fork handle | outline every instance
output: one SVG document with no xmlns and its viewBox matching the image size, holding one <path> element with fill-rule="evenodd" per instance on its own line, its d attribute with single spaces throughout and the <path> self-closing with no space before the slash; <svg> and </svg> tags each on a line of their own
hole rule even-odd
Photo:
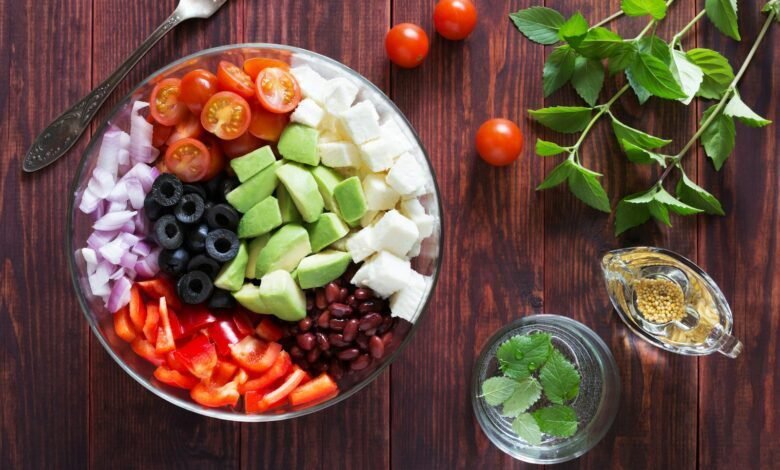
<svg viewBox="0 0 780 470">
<path fill-rule="evenodd" d="M 23 170 L 27 172 L 35 172 L 49 165 L 61 157 L 72 147 L 87 128 L 97 112 L 118 84 L 150 49 L 167 33 L 186 18 L 175 10 L 168 19 L 164 22 L 104 81 L 76 104 L 63 113 L 46 127 L 38 136 L 26 154 L 23 164 Z"/>
</svg>

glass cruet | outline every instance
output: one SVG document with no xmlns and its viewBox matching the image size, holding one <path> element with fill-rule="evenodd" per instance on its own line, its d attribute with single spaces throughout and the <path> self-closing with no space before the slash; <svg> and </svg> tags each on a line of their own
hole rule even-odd
<svg viewBox="0 0 780 470">
<path fill-rule="evenodd" d="M 732 335 L 733 319 L 731 310 L 722 292 L 712 279 L 696 264 L 672 251 L 651 247 L 635 247 L 610 251 L 602 258 L 602 268 L 610 298 L 620 317 L 632 331 L 655 346 L 680 354 L 689 355 L 707 355 L 716 351 L 735 359 L 743 349 L 742 343 Z M 643 316 L 637 305 L 636 283 L 643 279 L 660 279 L 670 281 L 678 285 L 684 296 L 684 310 L 681 318 L 663 323 L 654 323 Z"/>
</svg>

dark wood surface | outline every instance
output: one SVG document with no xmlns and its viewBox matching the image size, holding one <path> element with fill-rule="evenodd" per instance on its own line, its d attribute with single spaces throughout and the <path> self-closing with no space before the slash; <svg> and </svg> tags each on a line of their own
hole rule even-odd
<svg viewBox="0 0 780 470">
<path fill-rule="evenodd" d="M 575 102 L 570 91 L 543 100 L 539 76 L 547 50 L 523 39 L 506 18 L 507 13 L 542 1 L 478 0 L 480 26 L 466 42 L 448 42 L 435 35 L 430 22 L 434 0 L 265 1 L 233 0 L 210 20 L 188 22 L 160 42 L 108 101 L 114 104 L 133 84 L 170 61 L 203 48 L 238 42 L 278 42 L 304 47 L 338 59 L 380 85 L 408 116 L 429 150 L 443 194 L 445 239 L 443 272 L 431 308 L 414 340 L 390 369 L 352 399 L 320 413 L 285 423 L 235 425 L 182 411 L 142 389 L 113 362 L 89 332 L 71 289 L 64 253 L 65 214 L 70 183 L 87 138 L 53 167 L 30 176 L 21 173 L 21 158 L 42 126 L 100 82 L 174 8 L 175 0 L 0 0 L 0 69 L 5 76 L 0 89 L 0 141 L 5 145 L 0 164 L 0 468 L 362 468 L 425 469 L 526 467 L 493 448 L 475 422 L 469 401 L 469 380 L 476 355 L 493 330 L 522 315 L 544 312 L 564 313 L 590 326 L 610 345 L 621 371 L 623 390 L 618 417 L 607 437 L 584 457 L 561 466 L 568 468 L 733 468 L 768 469 L 780 465 L 780 337 L 780 277 L 777 272 L 780 176 L 775 155 L 780 126 L 755 130 L 739 126 L 737 150 L 721 172 L 715 172 L 700 150 L 686 157 L 686 170 L 723 200 L 727 217 L 676 218 L 672 229 L 648 226 L 615 240 L 610 217 L 587 208 L 560 189 L 537 194 L 533 189 L 555 163 L 533 156 L 532 140 L 547 133 L 526 121 L 524 109 Z M 598 267 L 601 254 L 612 247 L 649 244 L 671 248 L 696 260 L 720 285 L 734 309 L 736 334 L 746 346 L 738 361 L 716 356 L 697 358 L 677 356 L 653 348 L 628 332 L 610 307 Z M 519 163 L 501 170 L 481 164 L 473 150 L 473 135 L 480 122 L 499 115 L 519 122 L 528 141 Z M 645 187 L 653 176 L 624 161 L 606 126 L 598 126 L 584 151 L 586 164 L 606 174 L 606 187 L 613 198 Z M 642 108 L 627 94 L 616 109 L 622 120 L 682 142 L 694 132 L 701 108 L 654 101 Z M 779 121 L 777 80 L 780 28 L 774 27 L 741 85 L 742 97 L 759 113 Z M 383 37 L 390 24 L 405 21 L 420 23 L 431 37 L 431 54 L 420 68 L 407 72 L 389 66 L 383 52 Z M 712 46 L 740 65 L 763 19 L 752 1 L 741 1 L 742 44 L 722 37 L 705 19 L 686 40 L 686 44 Z M 619 1 L 546 0 L 567 14 L 579 8 L 593 22 L 619 9 Z M 703 1 L 678 0 L 660 34 L 669 35 L 693 17 Z M 614 27 L 626 34 L 639 31 L 642 20 L 621 19 Z"/>
</svg>

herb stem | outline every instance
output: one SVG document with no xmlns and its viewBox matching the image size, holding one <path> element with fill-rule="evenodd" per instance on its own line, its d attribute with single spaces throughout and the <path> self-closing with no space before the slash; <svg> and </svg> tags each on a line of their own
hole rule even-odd
<svg viewBox="0 0 780 470">
<path fill-rule="evenodd" d="M 670 43 L 670 47 L 673 48 L 678 44 L 687 33 L 699 20 L 705 16 L 706 12 L 705 10 L 701 10 L 684 28 L 674 35 Z"/>
<path fill-rule="evenodd" d="M 571 147 L 573 153 L 577 151 L 585 139 L 596 122 L 600 119 L 603 114 L 608 113 L 611 107 L 630 87 L 627 83 L 616 93 L 605 104 L 597 106 L 599 110 L 593 117 L 583 131 L 576 143 Z"/>
<path fill-rule="evenodd" d="M 614 20 L 619 18 L 625 14 L 623 13 L 622 9 L 618 11 L 605 18 L 599 22 L 593 25 L 592 28 L 599 27 L 604 25 Z"/>
<path fill-rule="evenodd" d="M 633 40 L 637 41 L 643 38 L 647 33 L 649 31 L 654 27 L 661 22 L 658 20 L 651 20 L 645 27 Z M 676 0 L 667 0 L 666 4 L 667 8 Z"/>
</svg>

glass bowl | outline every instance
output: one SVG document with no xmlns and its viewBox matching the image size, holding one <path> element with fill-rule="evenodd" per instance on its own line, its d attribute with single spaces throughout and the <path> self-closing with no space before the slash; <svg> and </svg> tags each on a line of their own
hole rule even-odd
<svg viewBox="0 0 780 470">
<path fill-rule="evenodd" d="M 472 380 L 472 403 L 477 420 L 489 440 L 504 452 L 517 459 L 530 463 L 549 464 L 564 462 L 581 456 L 593 447 L 606 435 L 616 416 L 619 404 L 620 390 L 620 378 L 615 360 L 606 344 L 590 329 L 581 323 L 564 316 L 545 314 L 527 316 L 515 321 L 498 330 L 487 342 L 477 360 Z M 512 419 L 501 416 L 498 407 L 489 405 L 482 397 L 482 384 L 486 379 L 499 375 L 496 353 L 500 345 L 515 335 L 546 331 L 552 336 L 553 345 L 576 366 L 582 378 L 579 394 L 569 405 L 574 408 L 580 422 L 576 433 L 568 439 L 546 436 L 539 446 L 532 445 L 519 438 L 511 428 Z"/>
<path fill-rule="evenodd" d="M 83 312 L 94 334 L 112 358 L 135 380 L 158 396 L 184 409 L 207 416 L 234 421 L 257 422 L 285 420 L 319 411 L 345 400 L 373 381 L 396 357 L 409 342 L 431 299 L 439 275 L 442 235 L 440 198 L 433 169 L 422 143 L 410 124 L 390 99 L 366 78 L 337 61 L 313 52 L 289 46 L 270 44 L 239 44 L 205 50 L 178 60 L 155 72 L 142 82 L 115 107 L 86 148 L 74 180 L 68 210 L 67 257 L 74 288 Z M 246 414 L 241 409 L 208 408 L 195 403 L 189 396 L 188 391 L 174 388 L 156 381 L 153 377 L 154 366 L 137 356 L 114 332 L 112 317 L 101 300 L 90 293 L 85 266 L 75 251 L 84 246 L 94 220 L 76 209 L 97 161 L 98 152 L 103 135 L 111 125 L 128 130 L 132 104 L 136 99 L 147 100 L 155 83 L 163 77 L 174 76 L 178 77 L 197 68 L 215 70 L 220 59 L 240 63 L 249 58 L 262 56 L 281 59 L 294 65 L 309 65 L 327 79 L 339 76 L 352 80 L 361 89 L 357 101 L 370 99 L 376 107 L 381 120 L 394 119 L 416 147 L 412 154 L 416 156 L 429 177 L 431 192 L 420 199 L 423 206 L 435 219 L 433 234 L 423 242 L 420 255 L 412 261 L 413 268 L 422 274 L 430 277 L 431 281 L 411 323 L 399 321 L 394 329 L 390 352 L 370 367 L 356 373 L 346 375 L 339 382 L 340 394 L 323 402 L 307 407 L 293 408 L 289 407 L 265 414 Z"/>
</svg>

